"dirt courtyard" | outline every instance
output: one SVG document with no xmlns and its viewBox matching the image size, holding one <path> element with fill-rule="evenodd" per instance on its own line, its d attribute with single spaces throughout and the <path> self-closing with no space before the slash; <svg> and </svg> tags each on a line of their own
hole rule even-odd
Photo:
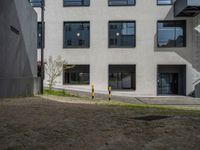
<svg viewBox="0 0 200 150">
<path fill-rule="evenodd" d="M 200 150 L 200 112 L 194 112 L 180 110 L 138 107 L 125 107 L 105 105 L 91 104 L 77 101 L 77 103 L 66 103 L 44 99 L 37 97 L 32 98 L 6 99 L 0 100 L 0 149 L 11 150 L 94 150 Z M 148 120 L 143 120 L 142 116 L 153 116 Z M 159 115 L 168 117 L 162 119 L 158 117 Z M 70 98 L 73 99 L 78 100 L 78 98 Z"/>
</svg>

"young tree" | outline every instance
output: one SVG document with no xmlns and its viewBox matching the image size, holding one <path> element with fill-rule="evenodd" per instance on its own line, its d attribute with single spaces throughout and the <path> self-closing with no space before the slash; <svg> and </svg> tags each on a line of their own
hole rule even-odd
<svg viewBox="0 0 200 150">
<path fill-rule="evenodd" d="M 72 65 L 67 65 L 66 61 L 62 59 L 62 58 L 60 55 L 55 59 L 54 60 L 52 56 L 49 56 L 48 60 L 46 60 L 45 68 L 45 72 L 48 76 L 48 81 L 49 85 L 48 83 L 49 90 L 52 90 L 52 86 L 55 84 L 56 80 L 56 78 L 60 76 L 64 68 L 65 69 L 69 69 L 75 67 Z"/>
</svg>

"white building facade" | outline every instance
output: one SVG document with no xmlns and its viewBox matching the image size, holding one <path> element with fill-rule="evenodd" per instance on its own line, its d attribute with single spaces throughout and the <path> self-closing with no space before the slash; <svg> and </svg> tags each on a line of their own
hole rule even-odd
<svg viewBox="0 0 200 150">
<path fill-rule="evenodd" d="M 196 83 L 200 78 L 199 74 L 198 63 L 199 46 L 197 41 L 199 40 L 199 33 L 193 28 L 200 23 L 200 17 L 197 10 L 194 14 L 188 16 L 186 15 L 179 16 L 182 12 L 175 16 L 174 9 L 174 2 L 170 0 L 55 0 L 46 0 L 45 3 L 45 57 L 47 60 L 49 56 L 56 58 L 59 54 L 69 64 L 76 65 L 70 70 L 63 70 L 63 74 L 58 78 L 55 87 L 72 90 L 91 91 L 91 84 L 94 83 L 96 92 L 103 93 L 107 92 L 108 86 L 112 86 L 114 94 L 119 94 L 137 96 L 178 95 L 188 95 L 194 92 Z M 38 14 L 38 22 L 41 22 L 40 14 L 42 9 L 34 7 Z M 200 7 L 195 3 L 196 9 Z M 45 80 L 46 84 L 48 79 L 46 76 Z"/>
</svg>

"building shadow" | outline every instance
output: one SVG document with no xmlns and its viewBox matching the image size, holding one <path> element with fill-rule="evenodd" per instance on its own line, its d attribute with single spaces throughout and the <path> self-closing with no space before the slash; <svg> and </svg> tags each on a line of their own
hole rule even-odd
<svg viewBox="0 0 200 150">
<path fill-rule="evenodd" d="M 192 41 L 192 37 L 193 33 L 191 33 L 192 29 L 191 29 L 192 27 L 190 23 L 187 22 L 192 21 L 192 19 L 190 18 L 178 17 L 174 17 L 174 6 L 172 7 L 171 8 L 168 13 L 164 19 L 165 20 L 161 20 L 161 21 L 168 20 L 186 20 L 186 46 L 184 47 L 175 47 L 171 48 L 167 47 L 158 47 L 157 30 L 156 33 L 154 36 L 154 51 L 157 52 L 175 52 L 177 54 L 182 58 L 191 64 L 193 63 L 192 55 L 191 51 L 192 52 L 193 45 Z"/>
</svg>

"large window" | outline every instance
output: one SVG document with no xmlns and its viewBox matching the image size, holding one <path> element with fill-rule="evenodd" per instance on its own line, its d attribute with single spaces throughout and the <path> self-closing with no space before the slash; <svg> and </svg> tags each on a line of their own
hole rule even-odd
<svg viewBox="0 0 200 150">
<path fill-rule="evenodd" d="M 64 22 L 64 48 L 89 48 L 90 44 L 90 23 L 88 22 Z"/>
<path fill-rule="evenodd" d="M 41 7 L 44 1 L 45 0 L 29 0 L 29 1 L 33 7 Z"/>
<path fill-rule="evenodd" d="M 158 28 L 157 35 L 157 39 L 158 47 L 185 47 L 186 45 L 186 21 L 158 21 L 157 28 Z"/>
<path fill-rule="evenodd" d="M 108 0 L 109 4 L 109 6 L 131 6 L 135 5 L 135 1 L 137 0 Z"/>
<path fill-rule="evenodd" d="M 186 65 L 158 65 L 157 68 L 157 91 L 158 95 L 185 95 L 186 93 Z"/>
<path fill-rule="evenodd" d="M 63 3 L 64 1 L 64 6 L 89 6 L 90 4 L 90 0 L 64 0 Z"/>
<path fill-rule="evenodd" d="M 135 21 L 110 21 L 109 24 L 109 47 L 112 48 L 128 48 L 135 47 L 136 43 L 135 30 Z"/>
<path fill-rule="evenodd" d="M 45 42 L 44 37 L 45 37 L 42 33 L 42 23 L 40 22 L 38 22 L 37 29 L 37 48 L 41 48 L 42 46 L 42 41 L 43 43 L 43 48 L 44 46 L 44 40 Z"/>
<path fill-rule="evenodd" d="M 90 75 L 89 71 L 90 73 L 89 65 L 70 65 L 73 67 L 70 69 L 64 69 L 64 84 L 79 85 L 89 84 L 90 82 Z"/>
<path fill-rule="evenodd" d="M 135 65 L 109 65 L 109 86 L 111 86 L 113 90 L 114 89 L 130 89 L 135 90 L 136 88 L 136 69 Z"/>
<path fill-rule="evenodd" d="M 157 4 L 160 5 L 169 5 L 173 4 L 173 0 L 157 0 Z"/>
</svg>

